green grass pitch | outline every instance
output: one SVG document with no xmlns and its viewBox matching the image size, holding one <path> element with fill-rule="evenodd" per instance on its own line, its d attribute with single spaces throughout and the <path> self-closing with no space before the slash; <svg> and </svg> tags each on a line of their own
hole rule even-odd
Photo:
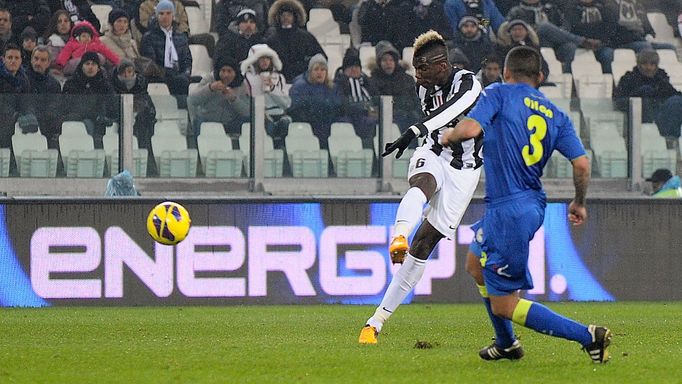
<svg viewBox="0 0 682 384">
<path fill-rule="evenodd" d="M 385 326 L 377 346 L 362 346 L 357 343 L 358 331 L 375 308 L 368 306 L 321 305 L 317 306 L 235 306 L 213 307 L 76 308 L 0 309 L 0 383 L 318 383 L 649 383 L 682 383 L 682 302 L 670 303 L 550 303 L 550 308 L 581 321 L 608 325 L 614 333 L 610 363 L 595 366 L 577 344 L 515 327 L 527 354 L 520 362 L 486 362 L 479 359 L 476 351 L 490 343 L 492 332 L 482 305 L 406 305 L 401 307 Z M 417 340 L 432 343 L 432 349 L 414 349 Z"/>
</svg>

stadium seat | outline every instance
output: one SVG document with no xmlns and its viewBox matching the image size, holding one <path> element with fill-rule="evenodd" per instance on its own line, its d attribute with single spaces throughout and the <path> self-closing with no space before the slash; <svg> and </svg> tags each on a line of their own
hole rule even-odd
<svg viewBox="0 0 682 384">
<path fill-rule="evenodd" d="M 335 122 L 331 126 L 331 133 L 328 140 L 329 144 L 329 152 L 331 157 L 332 163 L 338 177 L 370 177 L 374 160 L 374 154 L 372 149 L 362 149 L 362 140 L 355 133 L 354 126 L 350 123 Z"/>
<path fill-rule="evenodd" d="M 105 154 L 106 166 L 111 176 L 117 174 L 121 171 L 119 168 L 119 135 L 111 129 L 103 137 L 103 146 Z M 133 136 L 133 166 L 131 170 L 131 174 L 136 177 L 146 177 L 147 171 L 148 153 L 148 149 L 139 149 L 138 144 L 137 137 Z"/>
<path fill-rule="evenodd" d="M 264 177 L 268 178 L 277 177 L 282 177 L 283 171 L 284 151 L 281 149 L 274 149 L 273 138 L 263 132 L 264 142 Z M 242 126 L 242 131 L 239 140 L 240 149 L 244 155 L 244 163 L 247 175 L 250 171 L 251 152 L 250 147 L 250 123 L 244 123 Z"/>
<path fill-rule="evenodd" d="M 19 125 L 19 124 L 17 121 L 15 124 L 14 134 L 22 134 L 23 132 L 23 131 Z M 42 133 L 39 126 L 37 133 Z"/>
<path fill-rule="evenodd" d="M 376 57 L 375 46 L 367 45 L 362 45 L 359 49 L 359 56 L 362 66 L 362 70 L 367 76 L 371 76 L 371 72 L 370 68 L 376 67 Z"/>
<path fill-rule="evenodd" d="M 154 134 L 180 134 L 180 128 L 178 122 L 174 120 L 165 120 L 161 121 L 156 121 L 154 128 Z"/>
<path fill-rule="evenodd" d="M 11 158 L 11 152 L 9 148 L 0 148 L 0 177 L 5 177 L 9 176 L 9 169 Z"/>
<path fill-rule="evenodd" d="M 656 51 L 658 54 L 660 59 L 660 63 L 675 63 L 679 64 L 679 63 L 676 52 L 674 50 L 668 49 L 657 49 Z"/>
<path fill-rule="evenodd" d="M 601 64 L 596 59 L 593 51 L 585 49 L 577 49 L 574 60 L 571 64 L 571 71 L 574 79 L 579 79 L 585 76 L 595 76 L 602 73 Z"/>
<path fill-rule="evenodd" d="M 213 61 L 210 57 L 208 53 L 207 49 L 204 45 L 196 44 L 190 44 L 189 46 L 192 57 L 192 65 L 191 76 L 202 76 L 213 73 Z M 187 7 L 188 9 L 191 8 L 198 9 L 193 7 Z"/>
<path fill-rule="evenodd" d="M 550 158 L 548 163 L 545 168 L 544 172 L 547 177 L 558 178 L 572 178 L 573 174 L 572 166 L 571 162 L 562 155 L 557 151 L 555 151 Z M 591 163 L 593 158 L 593 154 L 590 149 L 586 149 L 587 156 Z"/>
<path fill-rule="evenodd" d="M 404 47 L 402 53 L 402 59 L 406 66 L 407 64 L 407 68 L 406 72 L 411 75 L 415 77 L 415 69 L 413 65 L 413 61 L 414 49 L 413 47 Z"/>
<path fill-rule="evenodd" d="M 39 133 L 32 133 L 28 134 L 16 133 L 12 137 L 12 147 L 19 172 L 21 177 L 55 177 L 57 168 L 58 158 L 58 151 L 54 149 L 47 149 L 47 138 Z"/>
<path fill-rule="evenodd" d="M 206 18 L 203 11 L 199 7 L 187 6 L 185 8 L 187 15 L 188 19 L 189 29 L 190 35 L 195 35 L 208 33 L 209 31 L 210 21 L 209 23 L 210 18 Z"/>
<path fill-rule="evenodd" d="M 544 59 L 547 63 L 549 68 L 550 76 L 556 74 L 560 74 L 563 72 L 562 68 L 562 64 L 556 57 L 554 49 L 550 47 L 541 47 L 541 54 Z"/>
<path fill-rule="evenodd" d="M 104 150 L 94 148 L 94 142 L 92 136 L 63 131 L 59 138 L 59 145 L 62 158 L 67 177 L 103 177 L 104 172 L 105 158 Z"/>
<path fill-rule="evenodd" d="M 328 45 L 326 44 L 321 46 L 325 52 L 327 56 L 328 66 L 328 71 L 331 77 L 339 67 L 340 68 L 342 64 L 343 54 L 343 50 L 337 45 Z"/>
<path fill-rule="evenodd" d="M 548 78 L 548 82 L 554 83 L 556 87 L 560 89 L 561 94 L 561 98 L 571 101 L 570 100 L 572 96 L 573 88 L 573 78 L 572 74 L 568 73 L 560 73 L 562 72 L 554 73 L 550 72 L 550 74 Z"/>
<path fill-rule="evenodd" d="M 306 24 L 306 29 L 320 41 L 320 38 L 324 39 L 327 35 L 338 36 L 340 35 L 340 28 L 338 23 L 334 19 L 331 10 L 327 8 L 311 8 L 309 14 L 309 18 Z"/>
<path fill-rule="evenodd" d="M 161 177 L 196 177 L 198 153 L 196 149 L 188 149 L 185 136 L 178 133 L 173 134 L 165 132 L 161 134 L 154 134 L 151 139 L 152 143 L 152 148 L 157 166 Z"/>
<path fill-rule="evenodd" d="M 393 156 L 383 158 L 385 162 L 387 158 L 392 160 L 392 177 L 397 178 L 406 178 L 408 171 L 409 161 L 414 152 L 414 149 L 406 149 L 403 155 L 398 159 Z M 398 138 L 401 135 L 400 130 L 397 124 L 393 123 L 391 126 L 389 137 L 384 138 L 385 143 L 391 142 Z M 375 135 L 374 140 L 374 149 L 377 156 L 381 153 L 378 140 L 378 135 Z"/>
<path fill-rule="evenodd" d="M 169 90 L 166 84 L 164 83 L 149 83 L 148 86 L 148 94 L 151 95 L 164 95 L 169 96 L 171 95 Z"/>
<path fill-rule="evenodd" d="M 597 167 L 601 176 L 607 178 L 622 178 L 627 177 L 628 157 L 626 146 L 622 134 L 617 131 L 615 126 L 604 124 L 590 131 L 590 145 L 595 157 L 597 161 Z"/>
<path fill-rule="evenodd" d="M 575 79 L 576 85 L 576 92 L 580 99 L 610 99 L 613 92 L 613 78 L 612 74 L 603 74 L 599 71 L 597 74 L 583 75 Z"/>
<path fill-rule="evenodd" d="M 92 11 L 100 23 L 101 28 L 100 35 L 104 36 L 104 32 L 108 31 L 109 29 L 108 16 L 112 9 L 112 5 L 100 4 L 94 4 L 90 6 Z"/>
<path fill-rule="evenodd" d="M 81 121 L 64 121 L 62 124 L 62 135 L 88 135 L 85 124 Z"/>
<path fill-rule="evenodd" d="M 664 14 L 659 12 L 650 12 L 646 14 L 651 25 L 655 32 L 656 36 L 655 40 L 662 42 L 671 42 L 675 41 L 673 30 L 666 18 Z"/>
<path fill-rule="evenodd" d="M 641 123 L 641 147 L 640 152 L 642 163 L 642 177 L 649 177 L 656 169 L 663 168 L 674 170 L 676 169 L 676 153 L 673 149 L 668 151 L 665 140 L 660 134 L 655 123 Z"/>
<path fill-rule="evenodd" d="M 289 132 L 285 139 L 285 146 L 289 162 L 292 168 L 293 177 L 328 177 L 328 151 L 320 148 L 318 139 L 312 133 L 312 129 L 309 123 L 293 122 L 289 126 Z"/>
<path fill-rule="evenodd" d="M 244 155 L 242 151 L 233 149 L 231 140 L 225 132 L 222 123 L 217 123 L 206 122 L 201 124 L 201 132 L 197 138 L 197 144 L 203 170 L 206 177 L 241 177 L 242 173 L 243 159 Z"/>
</svg>

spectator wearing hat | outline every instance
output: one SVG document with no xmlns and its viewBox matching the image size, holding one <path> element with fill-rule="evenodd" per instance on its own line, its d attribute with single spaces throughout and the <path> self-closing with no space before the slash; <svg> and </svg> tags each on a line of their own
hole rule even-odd
<svg viewBox="0 0 682 384">
<path fill-rule="evenodd" d="M 144 76 L 136 70 L 134 63 L 130 60 L 124 57 L 119 65 L 114 69 L 111 80 L 114 91 L 118 94 L 133 94 L 133 110 L 135 115 L 135 119 L 133 127 L 133 134 L 137 137 L 138 145 L 151 151 L 151 138 L 156 120 L 156 110 L 151 98 L 148 93 L 148 85 Z M 155 158 L 150 155 L 150 159 Z"/>
<path fill-rule="evenodd" d="M 187 108 L 186 96 L 188 92 L 189 82 L 192 65 L 192 59 L 187 34 L 178 31 L 173 20 L 175 10 L 174 3 L 168 0 L 162 0 L 156 7 L 157 21 L 143 37 L 140 48 L 141 55 L 149 58 L 158 66 L 163 69 L 163 78 L 149 80 L 166 82 L 171 94 L 176 96 L 178 108 Z"/>
<path fill-rule="evenodd" d="M 376 89 L 370 81 L 368 76 L 363 73 L 358 51 L 354 48 L 348 48 L 343 59 L 341 68 L 337 70 L 334 80 L 342 100 L 340 121 L 344 121 L 352 123 L 354 127 L 356 135 L 362 139 L 363 144 L 363 148 L 372 149 L 374 137 L 378 120 L 378 93 Z"/>
<path fill-rule="evenodd" d="M 503 15 L 496 5 L 497 1 L 489 0 L 445 0 L 443 6 L 446 15 L 453 34 L 456 34 L 459 30 L 459 24 L 462 18 L 466 16 L 473 16 L 478 20 L 478 24 L 482 26 L 484 33 L 490 35 L 490 29 L 492 26 L 492 33 L 498 33 L 499 27 L 505 20 Z"/>
<path fill-rule="evenodd" d="M 81 57 L 88 52 L 93 52 L 100 55 L 100 64 L 104 64 L 105 61 L 115 66 L 119 64 L 120 60 L 118 56 L 114 53 L 99 39 L 99 35 L 92 25 L 86 21 L 75 24 L 72 30 L 70 39 L 65 46 L 60 52 L 55 61 L 58 68 L 63 69 L 63 73 L 68 76 L 72 74 L 75 66 L 80 66 Z"/>
<path fill-rule="evenodd" d="M 31 97 L 33 98 L 35 109 L 35 113 L 40 127 L 41 133 L 47 137 L 50 148 L 58 148 L 57 141 L 58 136 L 61 132 L 61 123 L 62 119 L 61 112 L 59 107 L 61 102 L 59 94 L 61 94 L 61 84 L 50 73 L 50 57 L 49 48 L 44 45 L 38 45 L 32 52 L 32 56 L 28 67 L 27 74 L 29 80 Z"/>
<path fill-rule="evenodd" d="M 637 97 L 642 98 L 642 122 L 655 122 L 661 135 L 665 138 L 669 149 L 677 148 L 678 139 L 680 135 L 680 127 L 682 123 L 682 94 L 674 88 L 667 73 L 658 66 L 660 58 L 657 52 L 653 50 L 642 50 L 637 55 L 637 65 L 630 71 L 623 75 L 614 91 L 615 105 L 621 111 L 627 112 L 629 107 L 628 98 Z"/>
<path fill-rule="evenodd" d="M 21 32 L 20 39 L 22 43 L 22 64 L 26 70 L 30 65 L 31 57 L 33 49 L 37 46 L 38 40 L 37 33 L 32 27 L 28 26 Z"/>
<path fill-rule="evenodd" d="M 133 61 L 140 56 L 137 44 L 133 38 L 130 28 L 130 17 L 126 11 L 122 9 L 117 8 L 111 10 L 108 16 L 108 22 L 110 27 L 106 33 L 101 39 L 104 44 L 121 59 L 128 59 Z"/>
<path fill-rule="evenodd" d="M 411 75 L 407 74 L 403 65 L 401 66 L 400 55 L 397 49 L 388 41 L 379 41 L 375 48 L 376 66 L 371 71 L 371 76 L 369 79 L 372 87 L 376 89 L 378 94 L 382 96 L 393 96 L 393 122 L 397 124 L 402 134 L 411 124 L 421 119 L 421 113 L 419 104 L 419 100 L 415 92 L 415 80 Z M 413 145 L 416 146 L 416 140 Z"/>
<path fill-rule="evenodd" d="M 10 1 L 6 1 L 6 7 L 12 15 L 13 23 L 13 33 L 18 35 L 28 27 L 32 27 L 37 34 L 43 34 L 51 15 L 51 12 L 45 0 L 12 0 Z"/>
<path fill-rule="evenodd" d="M 314 134 L 318 138 L 321 149 L 328 149 L 328 141 L 331 125 L 337 118 L 340 112 L 341 100 L 337 89 L 330 77 L 326 58 L 321 54 L 316 54 L 309 60 L 307 71 L 295 78 L 289 93 L 292 103 L 288 111 L 293 120 L 310 123 Z"/>
<path fill-rule="evenodd" d="M 0 148 L 9 148 L 11 144 L 11 137 L 14 132 L 14 126 L 18 116 L 33 114 L 33 106 L 29 96 L 25 96 L 30 92 L 30 86 L 28 78 L 25 71 L 22 66 L 21 50 L 18 45 L 11 43 L 6 46 L 3 56 L 3 60 L 0 63 Z"/>
<path fill-rule="evenodd" d="M 264 44 L 258 44 L 251 47 L 247 59 L 241 62 L 240 69 L 245 78 L 246 89 L 250 96 L 264 96 L 265 104 L 265 124 L 266 132 L 272 137 L 275 148 L 283 148 L 285 138 L 288 133 L 288 127 L 292 120 L 286 113 L 291 104 L 291 100 L 287 91 L 285 78 L 281 73 L 282 63 L 276 52 Z"/>
<path fill-rule="evenodd" d="M 257 44 L 263 44 L 265 40 L 263 34 L 259 31 L 255 11 L 248 9 L 242 9 L 237 16 L 238 25 L 237 23 L 238 31 L 229 30 L 221 34 L 216 46 L 216 56 L 222 55 L 234 58 L 239 62 L 247 58 L 250 48 Z"/>
<path fill-rule="evenodd" d="M 252 11 L 256 25 L 257 30 L 261 31 L 265 31 L 267 27 L 266 20 L 269 4 L 266 0 L 220 0 L 214 5 L 215 19 L 215 26 L 220 38 L 229 31 L 234 32 L 238 32 L 238 25 L 241 19 L 240 14 L 246 10 Z"/>
<path fill-rule="evenodd" d="M 94 13 L 91 8 L 90 2 L 87 0 L 46 0 L 52 13 L 53 14 L 60 10 L 65 10 L 68 14 L 71 21 L 74 24 L 80 21 L 87 21 L 98 31 L 102 30 L 99 20 Z"/>
<path fill-rule="evenodd" d="M 464 68 L 473 72 L 478 72 L 482 65 L 483 58 L 495 51 L 495 46 L 479 25 L 479 20 L 473 16 L 463 16 L 459 22 L 459 29 L 452 41 L 452 48 L 456 47 L 462 51 L 469 61 L 469 66 Z"/>
<path fill-rule="evenodd" d="M 682 187 L 680 177 L 672 174 L 670 170 L 666 169 L 657 169 L 652 173 L 651 177 L 645 180 L 652 183 L 652 197 L 659 198 L 682 198 Z"/>
<path fill-rule="evenodd" d="M 241 124 L 249 121 L 250 111 L 250 101 L 237 61 L 233 58 L 222 56 L 215 62 L 213 74 L 204 76 L 197 88 L 193 90 L 189 97 L 188 104 L 194 117 L 192 121 L 195 135 L 200 134 L 200 127 L 202 122 L 218 122 L 222 124 L 226 133 L 234 137 L 238 136 L 241 132 Z"/>
<path fill-rule="evenodd" d="M 307 18 L 303 5 L 297 0 L 276 0 L 269 9 L 268 20 L 271 26 L 266 35 L 266 44 L 276 51 L 283 64 L 282 73 L 288 81 L 305 72 L 309 59 L 319 53 L 324 54 L 323 49 L 313 35 L 304 29 Z"/>
<path fill-rule="evenodd" d="M 160 2 L 164 0 L 143 0 L 139 7 L 139 11 L 138 26 L 143 34 L 154 27 L 155 22 L 151 22 L 158 17 L 157 8 Z M 189 28 L 188 17 L 184 6 L 180 0 L 168 0 L 173 6 L 173 20 L 176 25 L 175 29 L 179 32 L 187 34 L 189 33 Z"/>
<path fill-rule="evenodd" d="M 66 81 L 63 88 L 64 97 L 61 110 L 62 110 L 66 120 L 84 121 L 89 134 L 95 138 L 96 146 L 101 147 L 101 139 L 105 132 L 105 127 L 111 124 L 111 117 L 116 99 L 113 95 L 114 91 L 102 68 L 98 54 L 92 51 L 88 51 L 83 54 L 73 76 Z"/>
<path fill-rule="evenodd" d="M 539 39 L 534 29 L 527 23 L 524 20 L 518 19 L 507 21 L 501 25 L 498 32 L 497 45 L 497 52 L 499 57 L 504 61 L 509 50 L 517 46 L 527 46 L 532 47 L 539 51 L 540 50 Z M 542 60 L 542 70 L 545 80 L 549 77 L 549 66 L 543 57 Z"/>
</svg>

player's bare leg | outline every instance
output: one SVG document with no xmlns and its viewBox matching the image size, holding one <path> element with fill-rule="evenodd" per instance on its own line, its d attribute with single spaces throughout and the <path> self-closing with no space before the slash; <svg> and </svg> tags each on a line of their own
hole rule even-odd
<svg viewBox="0 0 682 384">
<path fill-rule="evenodd" d="M 407 239 L 417 225 L 421 221 L 423 214 L 424 206 L 431 198 L 436 190 L 436 179 L 429 173 L 419 173 L 412 176 L 409 180 L 410 188 L 402 198 L 397 211 L 394 226 L 394 232 L 389 247 L 389 253 L 392 263 L 402 263 L 409 251 L 409 244 Z"/>
<path fill-rule="evenodd" d="M 407 255 L 403 264 L 397 271 L 388 287 L 380 305 L 376 309 L 374 315 L 368 319 L 365 326 L 361 332 L 359 339 L 359 343 L 364 344 L 377 344 L 377 336 L 386 320 L 390 317 L 422 277 L 426 264 L 427 259 L 436 245 L 444 236 L 438 231 L 426 220 L 424 220 L 415 234 L 413 243 L 410 251 Z"/>
</svg>

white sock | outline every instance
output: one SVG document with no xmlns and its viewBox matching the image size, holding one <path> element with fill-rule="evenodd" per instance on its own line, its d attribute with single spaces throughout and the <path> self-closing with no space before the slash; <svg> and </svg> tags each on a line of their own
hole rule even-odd
<svg viewBox="0 0 682 384">
<path fill-rule="evenodd" d="M 421 221 L 423 213 L 424 205 L 428 201 L 422 190 L 416 187 L 413 187 L 409 189 L 401 200 L 396 215 L 394 229 L 394 236 L 402 235 L 407 238 L 412 232 L 418 223 Z"/>
<path fill-rule="evenodd" d="M 380 332 L 384 323 L 398 307 L 422 277 L 426 264 L 426 260 L 418 259 L 408 253 L 404 262 L 393 277 L 389 285 L 381 303 L 377 308 L 373 316 L 365 323 L 374 327 Z"/>
</svg>

